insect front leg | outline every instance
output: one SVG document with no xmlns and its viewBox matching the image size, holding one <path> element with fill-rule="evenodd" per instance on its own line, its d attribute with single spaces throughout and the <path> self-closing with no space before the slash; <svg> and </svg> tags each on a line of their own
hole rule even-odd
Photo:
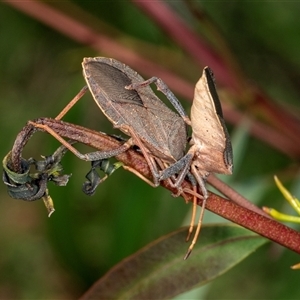
<svg viewBox="0 0 300 300">
<path fill-rule="evenodd" d="M 127 151 L 133 144 L 131 139 L 130 139 L 119 147 L 118 148 L 106 151 L 98 151 L 85 154 L 80 153 L 77 149 L 73 147 L 70 143 L 63 138 L 53 129 L 47 125 L 45 124 L 36 123 L 31 121 L 27 123 L 35 127 L 43 130 L 47 132 L 53 136 L 55 138 L 70 151 L 81 160 L 90 161 L 95 161 L 105 159 L 116 156 L 122 153 Z"/>
<path fill-rule="evenodd" d="M 151 186 L 155 188 L 156 186 L 154 183 L 144 176 L 134 169 L 128 166 L 124 165 L 123 164 L 123 168 L 131 172 L 147 183 Z M 157 158 L 155 158 L 155 160 L 160 168 L 161 170 L 165 169 L 164 163 L 159 159 Z M 172 179 L 173 179 L 173 175 L 172 178 L 167 178 L 169 184 L 172 188 L 174 185 Z M 183 191 L 182 195 L 186 200 L 186 196 L 184 192 Z M 179 196 L 177 192 L 176 196 Z"/>
<path fill-rule="evenodd" d="M 174 180 L 173 186 L 179 189 L 181 186 L 183 181 L 187 175 L 189 171 L 190 166 L 192 162 L 193 157 L 193 153 L 188 152 L 188 153 L 176 162 L 167 168 L 160 172 L 159 180 L 164 180 L 176 174 L 178 174 L 175 181 Z"/>
</svg>

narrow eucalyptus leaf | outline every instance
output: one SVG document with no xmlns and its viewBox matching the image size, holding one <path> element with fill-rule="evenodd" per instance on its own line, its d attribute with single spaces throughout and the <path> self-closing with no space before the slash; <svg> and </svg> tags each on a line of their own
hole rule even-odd
<svg viewBox="0 0 300 300">
<path fill-rule="evenodd" d="M 201 232 L 201 239 L 195 247 L 193 251 L 193 255 L 187 260 L 183 260 L 181 252 L 185 251 L 186 245 L 182 242 L 185 238 L 186 234 L 186 228 L 182 228 L 151 243 L 131 256 L 122 261 L 101 278 L 82 296 L 81 300 L 92 299 L 168 299 L 208 282 L 224 273 L 241 261 L 266 242 L 267 240 L 247 230 L 236 225 L 228 224 L 220 224 L 216 225 L 203 225 Z"/>
</svg>

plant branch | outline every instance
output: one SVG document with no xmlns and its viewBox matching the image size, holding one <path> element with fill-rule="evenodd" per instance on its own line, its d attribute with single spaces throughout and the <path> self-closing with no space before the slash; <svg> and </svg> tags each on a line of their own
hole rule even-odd
<svg viewBox="0 0 300 300">
<path fill-rule="evenodd" d="M 300 254 L 300 233 L 278 222 L 241 206 L 232 201 L 227 200 L 211 192 L 207 201 L 206 208 L 211 211 L 229 220 L 263 236 L 287 248 Z M 41 118 L 33 121 L 36 123 L 48 126 L 59 135 L 90 146 L 100 151 L 112 150 L 120 146 L 121 142 L 110 136 L 83 127 L 58 120 L 47 118 Z M 11 152 L 12 165 L 15 172 L 20 172 L 21 168 L 21 157 L 23 149 L 31 137 L 38 129 L 33 127 L 32 123 L 28 123 L 17 136 Z M 115 157 L 118 160 L 132 168 L 145 177 L 151 180 L 152 179 L 150 170 L 143 156 L 135 150 L 131 149 Z M 173 192 L 177 192 L 169 186 L 167 181 L 163 181 L 161 185 Z M 184 181 L 183 186 L 184 189 L 192 189 L 191 185 L 188 181 Z M 192 195 L 186 194 L 185 200 L 192 201 Z M 198 198 L 198 205 L 202 205 L 202 200 Z"/>
</svg>

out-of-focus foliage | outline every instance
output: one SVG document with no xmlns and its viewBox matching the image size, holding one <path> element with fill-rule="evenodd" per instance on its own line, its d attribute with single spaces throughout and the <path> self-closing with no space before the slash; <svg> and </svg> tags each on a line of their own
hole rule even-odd
<svg viewBox="0 0 300 300">
<path fill-rule="evenodd" d="M 4 185 L 0 185 L 1 204 L 0 223 L 1 256 L 0 261 L 0 298 L 4 299 L 68 299 L 77 297 L 116 263 L 151 241 L 178 228 L 191 207 L 181 199 L 172 198 L 170 193 L 161 188 L 153 189 L 130 173 L 120 169 L 98 188 L 96 195 L 91 198 L 81 193 L 81 186 L 90 166 L 80 161 L 71 154 L 67 154 L 63 164 L 67 173 L 74 173 L 67 187 L 50 186 L 50 192 L 55 204 L 56 211 L 49 220 L 42 202 L 28 203 L 11 199 L 7 195 Z M 81 69 L 82 57 L 102 55 L 73 41 L 5 4 L 0 3 L 0 64 L 1 158 L 9 151 L 17 134 L 28 120 L 44 116 L 55 117 L 64 106 L 84 85 Z M 299 95 L 300 61 L 299 50 L 300 4 L 296 2 L 266 2 L 262 3 L 214 2 L 205 1 L 203 7 L 224 35 L 242 69 L 278 102 L 291 106 L 291 110 L 299 111 Z M 289 269 L 298 259 L 296 255 L 273 245 L 268 250 L 265 246 L 235 268 L 207 286 L 202 292 L 203 298 L 254 299 L 260 298 L 285 299 L 295 299 L 300 297 L 298 286 L 298 273 Z M 289 158 L 259 141 L 250 137 L 239 144 L 240 138 L 234 138 L 236 130 L 230 127 L 233 138 L 233 147 L 242 157 L 230 184 L 240 192 L 261 206 L 279 207 L 283 202 L 280 194 L 273 183 L 272 174 L 283 171 L 292 165 Z M 169 48 L 180 57 L 185 56 L 165 34 L 129 1 L 96 1 L 78 2 L 80 6 L 97 18 L 115 27 L 126 36 L 131 35 L 138 39 Z M 117 133 L 97 108 L 90 96 L 85 96 L 64 119 L 104 132 Z M 24 154 L 35 157 L 52 153 L 59 144 L 52 137 L 40 132 L 31 139 Z M 168 1 L 183 17 L 187 15 L 183 1 Z M 206 219 L 209 223 L 215 217 L 207 212 Z M 190 78 L 200 78 L 200 73 L 192 74 Z M 82 146 L 81 151 L 90 150 Z"/>
</svg>

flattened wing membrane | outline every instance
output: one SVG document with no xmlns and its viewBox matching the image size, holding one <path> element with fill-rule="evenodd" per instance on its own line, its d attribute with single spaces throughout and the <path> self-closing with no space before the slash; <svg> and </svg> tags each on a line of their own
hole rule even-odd
<svg viewBox="0 0 300 300">
<path fill-rule="evenodd" d="M 102 57 L 96 58 L 84 58 L 83 65 L 83 71 L 88 85 L 97 104 L 110 121 L 114 124 L 115 127 L 126 125 L 134 129 L 136 134 L 143 140 L 154 155 L 163 159 L 170 159 L 173 161 L 183 153 L 186 140 L 183 138 L 183 145 L 179 145 L 178 149 L 173 147 L 170 149 L 175 150 L 171 154 L 168 142 L 170 133 L 174 130 L 169 123 L 173 123 L 176 119 L 180 124 L 176 126 L 182 126 L 185 131 L 184 121 L 178 115 L 173 112 L 162 102 L 158 99 L 149 86 L 145 86 L 138 91 L 124 88 L 133 83 L 139 83 L 145 81 L 140 75 L 129 67 L 121 63 L 116 60 Z M 186 132 L 182 132 L 184 137 Z"/>
<path fill-rule="evenodd" d="M 115 67 L 105 61 L 96 61 L 92 59 L 85 59 L 84 64 L 84 70 L 90 78 L 93 78 L 93 81 L 101 88 L 101 92 L 106 94 L 110 99 L 111 101 L 121 103 L 129 103 L 139 105 L 143 105 L 143 103 L 137 92 L 134 90 L 126 90 L 124 87 L 132 83 L 131 79 L 123 72 L 120 69 L 122 66 Z"/>
</svg>

